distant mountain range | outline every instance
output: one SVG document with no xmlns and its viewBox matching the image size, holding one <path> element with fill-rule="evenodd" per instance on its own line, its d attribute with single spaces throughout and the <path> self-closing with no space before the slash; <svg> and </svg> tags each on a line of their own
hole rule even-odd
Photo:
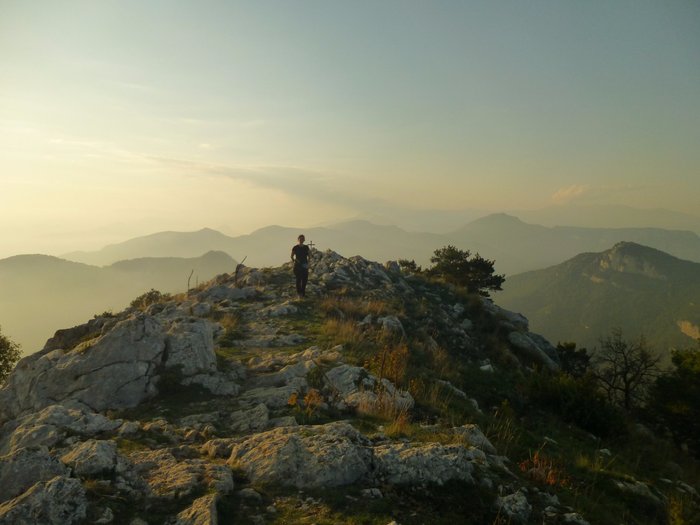
<svg viewBox="0 0 700 525">
<path fill-rule="evenodd" d="M 21 255 L 0 260 L 0 323 L 3 333 L 21 344 L 24 354 L 39 350 L 56 329 L 82 322 L 87 317 L 112 309 L 116 311 L 125 308 L 133 298 L 153 288 L 166 292 L 181 292 L 186 290 L 188 276 L 193 269 L 191 286 L 222 273 L 229 273 L 235 270 L 236 262 L 226 253 L 212 251 L 196 258 L 142 258 L 119 262 L 102 268 L 43 255 Z"/>
<path fill-rule="evenodd" d="M 599 253 L 584 253 L 555 266 L 510 277 L 504 285 L 504 291 L 495 294 L 494 299 L 500 306 L 523 313 L 530 321 L 531 328 L 553 341 L 573 341 L 590 349 L 597 345 L 600 337 L 605 336 L 614 328 L 622 328 L 624 336 L 632 340 L 643 334 L 651 345 L 664 355 L 670 347 L 683 347 L 694 346 L 694 339 L 700 338 L 700 264 L 680 259 L 658 250 L 634 243 L 625 242 Z"/>
<path fill-rule="evenodd" d="M 463 227 L 446 234 L 409 232 L 395 226 L 385 226 L 359 220 L 340 223 L 331 226 L 304 229 L 275 226 L 266 227 L 247 235 L 232 237 L 210 229 L 193 232 L 162 232 L 107 246 L 99 251 L 67 253 L 63 258 L 94 265 L 109 265 L 116 261 L 141 257 L 160 257 L 167 256 L 192 257 L 209 250 L 221 250 L 239 260 L 247 256 L 246 264 L 253 266 L 268 266 L 277 265 L 286 260 L 298 234 L 302 232 L 320 249 L 330 248 L 346 256 L 360 254 L 369 259 L 383 261 L 402 258 L 415 259 L 418 264 L 426 265 L 435 250 L 449 243 L 496 260 L 496 271 L 510 275 L 557 264 L 582 252 L 603 250 L 618 242 L 627 241 L 648 245 L 679 257 L 700 262 L 700 237 L 694 232 L 653 228 L 615 228 L 547 227 L 523 222 L 517 218 L 506 214 L 492 214 L 469 223 Z"/>
<path fill-rule="evenodd" d="M 700 234 L 700 216 L 660 208 L 656 209 L 642 209 L 620 205 L 568 205 L 548 207 L 536 210 L 521 210 L 508 212 L 528 222 L 550 226 L 564 225 L 591 228 L 635 228 L 652 227 L 673 230 L 685 230 Z"/>
</svg>

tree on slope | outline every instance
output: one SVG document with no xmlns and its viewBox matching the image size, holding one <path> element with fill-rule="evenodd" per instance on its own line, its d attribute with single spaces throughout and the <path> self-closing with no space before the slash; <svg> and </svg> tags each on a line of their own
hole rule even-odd
<svg viewBox="0 0 700 525">
<path fill-rule="evenodd" d="M 451 245 L 436 250 L 430 260 L 434 265 L 427 270 L 428 275 L 441 277 L 447 282 L 464 287 L 470 292 L 477 293 L 484 296 L 488 296 L 488 290 L 496 291 L 501 290 L 501 286 L 505 280 L 505 275 L 494 275 L 494 261 L 485 259 L 478 254 L 472 257 L 468 250 L 461 250 Z"/>
<path fill-rule="evenodd" d="M 643 404 L 648 389 L 658 376 L 660 371 L 658 365 L 661 358 L 653 355 L 643 337 L 636 341 L 628 341 L 623 338 L 621 330 L 615 328 L 610 335 L 600 341 L 601 347 L 594 357 L 595 375 L 610 402 L 614 403 L 628 411 Z"/>
<path fill-rule="evenodd" d="M 659 377 L 650 392 L 650 411 L 652 415 L 660 425 L 670 430 L 676 442 L 687 444 L 696 455 L 700 455 L 700 342 L 696 348 L 691 348 L 674 351 L 672 356 L 673 370 Z"/>
<path fill-rule="evenodd" d="M 20 349 L 18 345 L 5 336 L 4 336 L 0 330 L 0 385 L 3 383 L 14 367 L 15 363 L 20 359 Z"/>
</svg>

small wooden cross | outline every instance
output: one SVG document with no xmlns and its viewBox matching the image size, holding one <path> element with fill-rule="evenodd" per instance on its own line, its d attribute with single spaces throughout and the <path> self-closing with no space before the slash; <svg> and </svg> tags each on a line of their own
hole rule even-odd
<svg viewBox="0 0 700 525">
<path fill-rule="evenodd" d="M 308 245 L 310 248 L 314 248 L 315 247 L 315 243 L 314 245 L 313 241 L 310 241 L 308 244 Z"/>
</svg>

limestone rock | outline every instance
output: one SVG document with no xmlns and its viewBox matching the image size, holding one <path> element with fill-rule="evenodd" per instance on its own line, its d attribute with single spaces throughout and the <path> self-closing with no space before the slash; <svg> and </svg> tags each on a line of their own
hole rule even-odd
<svg viewBox="0 0 700 525">
<path fill-rule="evenodd" d="M 243 468 L 252 482 L 272 482 L 299 488 L 339 486 L 354 483 L 367 476 L 372 465 L 372 455 L 367 439 L 349 424 L 341 422 L 336 422 L 325 425 L 279 428 L 251 436 L 234 445 L 228 461 L 229 465 Z"/>
<path fill-rule="evenodd" d="M 344 364 L 333 368 L 326 373 L 326 378 L 341 397 L 345 404 L 349 407 L 370 411 L 378 406 L 388 406 L 398 410 L 410 410 L 414 405 L 413 397 L 408 392 L 399 390 L 387 379 L 380 380 L 367 372 L 364 368 Z"/>
<path fill-rule="evenodd" d="M 117 323 L 114 328 L 94 341 L 89 348 L 68 351 L 56 350 L 45 354 L 39 353 L 23 359 L 10 376 L 5 386 L 0 392 L 0 406 L 5 407 L 4 415 L 13 417 L 31 410 L 39 410 L 51 404 L 75 402 L 96 411 L 117 408 L 133 407 L 157 391 L 152 381 L 152 374 L 165 349 L 165 340 L 160 323 L 154 318 L 142 315 L 136 315 Z"/>
<path fill-rule="evenodd" d="M 238 301 L 254 297 L 258 293 L 255 287 L 249 286 L 241 288 L 237 288 L 232 284 L 211 287 L 201 292 L 197 296 L 200 302 L 218 302 L 226 300 L 231 301 Z"/>
<path fill-rule="evenodd" d="M 109 419 L 102 415 L 89 412 L 83 409 L 74 409 L 59 405 L 50 405 L 38 413 L 27 415 L 5 425 L 2 429 L 0 443 L 0 455 L 13 452 L 21 448 L 45 445 L 51 447 L 62 441 L 68 433 L 89 436 L 113 431 L 121 425 L 122 421 Z"/>
<path fill-rule="evenodd" d="M 239 402 L 243 405 L 249 407 L 257 406 L 262 403 L 266 405 L 269 409 L 279 409 L 286 406 L 291 395 L 299 392 L 300 388 L 293 386 L 285 386 L 274 388 L 276 387 L 265 388 L 267 387 L 256 388 L 243 392 L 239 397 Z"/>
<path fill-rule="evenodd" d="M 163 449 L 158 450 L 135 452 L 129 458 L 134 465 L 136 472 L 144 478 L 152 494 L 156 497 L 168 500 L 178 499 L 192 494 L 202 486 L 211 488 L 222 494 L 228 494 L 233 488 L 233 481 L 230 469 L 221 465 L 211 464 L 199 459 L 195 459 L 178 461 L 170 451 Z"/>
<path fill-rule="evenodd" d="M 403 326 L 400 320 L 395 316 L 391 315 L 389 316 L 381 317 L 376 320 L 381 325 L 382 329 L 385 333 L 400 337 L 405 336 L 405 331 Z"/>
<path fill-rule="evenodd" d="M 234 412 L 230 415 L 230 421 L 229 428 L 235 432 L 246 432 L 254 430 L 257 431 L 262 430 L 267 425 L 269 418 L 269 412 L 267 406 L 263 403 L 261 403 L 256 406 L 248 410 L 242 410 Z"/>
<path fill-rule="evenodd" d="M 293 381 L 295 385 L 305 384 L 305 378 L 309 371 L 317 367 L 311 359 L 306 359 L 293 364 L 289 364 L 285 366 L 277 372 L 260 376 L 255 379 L 254 384 L 257 386 L 277 386 L 290 385 Z M 302 382 L 293 380 L 304 379 Z"/>
<path fill-rule="evenodd" d="M 192 505 L 177 515 L 174 525 L 218 525 L 218 515 L 216 506 L 219 498 L 218 494 L 211 494 L 199 498 L 194 501 Z"/>
<path fill-rule="evenodd" d="M 559 368 L 556 362 L 542 349 L 538 346 L 536 342 L 532 340 L 531 335 L 519 332 L 511 332 L 508 336 L 508 340 L 519 353 L 528 359 L 540 365 L 543 365 L 550 370 L 555 371 Z"/>
<path fill-rule="evenodd" d="M 239 438 L 216 438 L 208 441 L 203 445 L 200 450 L 202 454 L 206 455 L 211 458 L 228 458 L 234 445 L 239 442 Z"/>
<path fill-rule="evenodd" d="M 17 498 L 0 504 L 0 523 L 4 523 L 16 525 L 69 525 L 82 523 L 86 516 L 87 501 L 84 490 L 80 482 L 76 479 L 58 476 L 48 481 L 37 483 Z"/>
<path fill-rule="evenodd" d="M 411 485 L 429 483 L 441 485 L 450 480 L 459 480 L 472 482 L 475 468 L 475 462 L 485 462 L 485 455 L 480 451 L 459 445 L 444 445 L 436 443 L 417 445 L 405 443 L 378 446 L 374 451 L 378 467 L 379 476 L 386 482 L 393 484 Z"/>
<path fill-rule="evenodd" d="M 81 477 L 97 477 L 110 474 L 115 470 L 117 463 L 117 447 L 115 441 L 104 441 L 91 440 L 80 443 L 67 453 L 62 456 L 61 460 L 65 465 L 70 466 L 77 475 Z"/>
<path fill-rule="evenodd" d="M 55 458 L 50 456 L 46 447 L 32 447 L 30 448 L 23 448 L 11 454 L 0 457 L 0 502 L 8 500 L 21 494 L 30 487 L 38 482 L 47 481 L 57 476 L 67 475 L 69 470 Z"/>
<path fill-rule="evenodd" d="M 294 314 L 298 312 L 298 307 L 288 301 L 278 304 L 274 304 L 268 307 L 263 309 L 261 312 L 262 315 L 273 317 L 277 317 L 289 315 Z"/>
<path fill-rule="evenodd" d="M 617 488 L 623 492 L 629 493 L 649 500 L 655 504 L 660 506 L 662 503 L 660 496 L 654 493 L 650 487 L 650 486 L 643 482 L 639 481 L 614 481 Z"/>
<path fill-rule="evenodd" d="M 205 320 L 190 318 L 182 321 L 173 323 L 167 333 L 167 346 L 166 367 L 181 367 L 181 371 L 184 376 L 190 376 L 203 373 L 216 371 L 216 355 L 214 351 L 213 332 L 211 323 Z"/>
<path fill-rule="evenodd" d="M 211 304 L 204 302 L 200 302 L 195 304 L 191 307 L 192 315 L 199 317 L 206 317 L 210 315 L 212 310 Z"/>
<path fill-rule="evenodd" d="M 506 516 L 515 523 L 527 523 L 530 515 L 532 511 L 532 507 L 528 501 L 524 492 L 521 490 L 506 496 L 499 496 L 496 501 L 496 507 Z"/>
<path fill-rule="evenodd" d="M 482 450 L 488 454 L 496 454 L 496 448 L 491 443 L 478 426 L 474 424 L 467 424 L 453 429 L 454 433 L 464 438 L 468 444 Z"/>
</svg>

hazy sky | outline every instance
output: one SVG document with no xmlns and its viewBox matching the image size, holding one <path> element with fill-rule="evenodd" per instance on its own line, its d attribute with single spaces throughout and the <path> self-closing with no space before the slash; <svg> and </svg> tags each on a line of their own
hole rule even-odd
<svg viewBox="0 0 700 525">
<path fill-rule="evenodd" d="M 270 223 L 303 226 L 390 209 L 421 208 L 520 209 L 579 203 L 618 203 L 696 213 L 700 196 L 700 3 L 691 1 L 380 1 L 116 1 L 0 1 L 0 257 L 20 252 L 61 252 L 165 229 L 192 230 L 207 226 L 241 234 Z"/>
</svg>

